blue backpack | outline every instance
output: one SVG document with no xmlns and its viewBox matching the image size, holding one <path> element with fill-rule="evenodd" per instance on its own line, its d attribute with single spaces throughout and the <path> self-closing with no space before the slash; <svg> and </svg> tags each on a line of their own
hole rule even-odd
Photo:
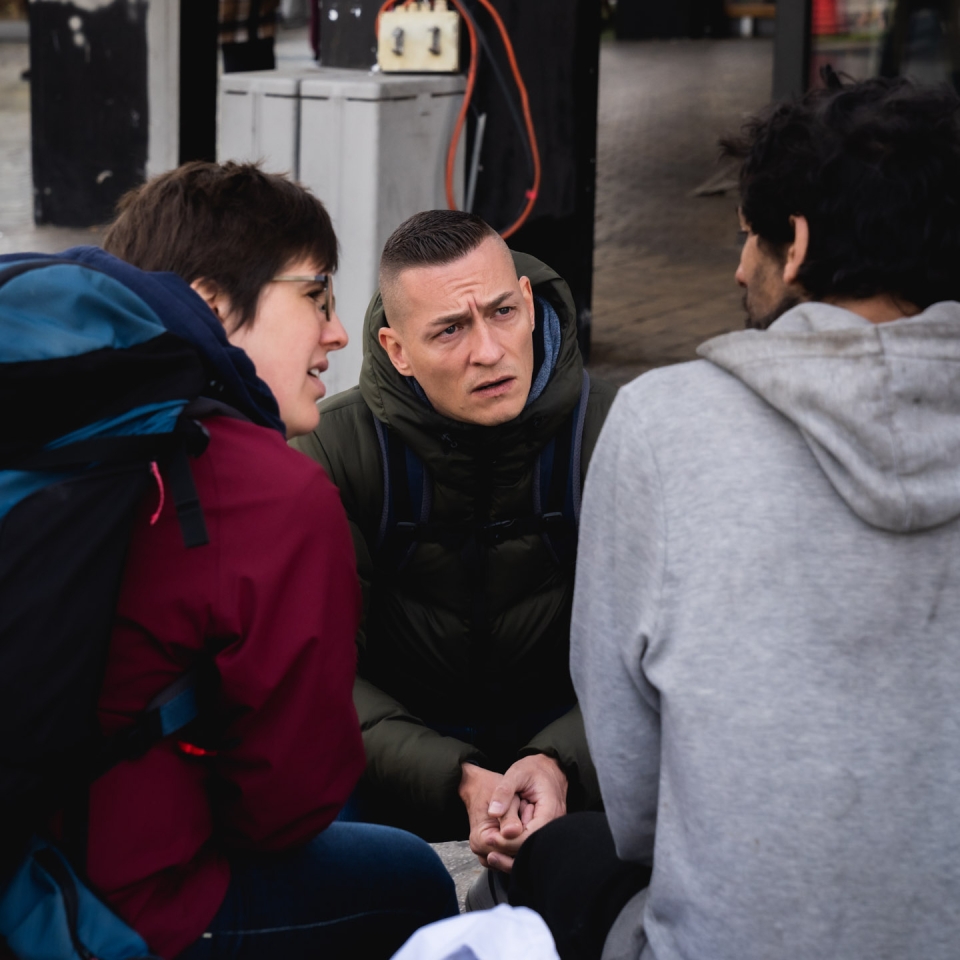
<svg viewBox="0 0 960 960">
<path fill-rule="evenodd" d="M 124 959 L 153 956 L 140 936 L 108 909 L 85 880 L 87 799 L 91 782 L 117 762 L 142 755 L 159 740 L 183 730 L 200 716 L 209 665 L 202 662 L 157 696 L 133 725 L 108 740 L 100 733 L 96 711 L 129 538 L 137 508 L 161 466 L 178 513 L 185 547 L 207 543 L 205 522 L 188 461 L 204 452 L 208 438 L 201 419 L 218 413 L 239 416 L 283 431 L 275 401 L 244 353 L 229 346 L 218 320 L 184 282 L 169 274 L 146 274 L 93 248 L 77 248 L 53 258 L 27 254 L 0 258 L 0 398 L 6 422 L 0 440 L 0 943 L 22 960 Z M 46 835 L 49 821 L 62 812 L 63 836 L 55 846 Z"/>
</svg>

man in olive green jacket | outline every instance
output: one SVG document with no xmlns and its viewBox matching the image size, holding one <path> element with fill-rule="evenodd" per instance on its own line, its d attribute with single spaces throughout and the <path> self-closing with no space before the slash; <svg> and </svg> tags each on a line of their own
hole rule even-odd
<svg viewBox="0 0 960 960">
<path fill-rule="evenodd" d="M 366 314 L 360 385 L 322 404 L 320 426 L 296 445 L 323 465 L 338 488 L 352 526 L 365 604 L 355 696 L 367 754 L 367 770 L 355 799 L 357 817 L 402 826 L 432 840 L 469 839 L 484 864 L 508 872 L 518 847 L 532 831 L 565 811 L 599 804 L 599 789 L 569 675 L 569 629 L 580 484 L 615 389 L 586 377 L 577 344 L 574 306 L 567 285 L 549 268 L 528 255 L 514 254 L 480 218 L 456 211 L 430 211 L 411 218 L 387 241 L 381 262 L 380 287 Z M 543 502 L 545 485 L 566 495 L 568 520 Z M 407 523 L 397 521 L 414 498 Z"/>
</svg>

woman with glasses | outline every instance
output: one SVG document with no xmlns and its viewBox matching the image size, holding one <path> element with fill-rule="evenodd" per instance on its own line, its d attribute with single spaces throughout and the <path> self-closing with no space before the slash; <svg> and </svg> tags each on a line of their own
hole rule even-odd
<svg viewBox="0 0 960 960">
<path fill-rule="evenodd" d="M 124 197 L 101 251 L 80 251 L 93 267 L 120 258 L 146 271 L 158 271 L 189 300 L 219 362 L 211 364 L 205 426 L 210 444 L 190 463 L 210 543 L 187 551 L 161 469 L 132 534 L 99 708 L 100 724 L 107 735 L 128 726 L 151 699 L 204 655 L 212 658 L 218 681 L 215 715 L 207 716 L 203 740 L 167 738 L 135 761 L 120 763 L 93 784 L 90 799 L 87 875 L 111 906 L 163 957 L 389 957 L 418 926 L 458 912 L 453 884 L 433 850 L 408 833 L 381 827 L 333 822 L 363 770 L 363 748 L 352 697 L 360 595 L 349 528 L 336 490 L 321 469 L 285 442 L 316 427 L 329 356 L 348 342 L 334 306 L 332 275 L 337 266 L 337 240 L 321 201 L 285 177 L 266 174 L 254 165 L 193 163 L 156 178 Z"/>
</svg>

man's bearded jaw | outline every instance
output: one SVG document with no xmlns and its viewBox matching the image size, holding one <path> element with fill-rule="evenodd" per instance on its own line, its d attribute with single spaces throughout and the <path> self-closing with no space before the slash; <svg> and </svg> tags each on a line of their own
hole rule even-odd
<svg viewBox="0 0 960 960">
<path fill-rule="evenodd" d="M 746 329 L 766 330 L 772 323 L 789 310 L 801 303 L 803 299 L 795 294 L 785 294 L 773 310 L 759 316 L 753 315 L 748 304 L 748 294 L 744 291 L 743 298 L 743 304 L 746 315 L 745 325 Z"/>
</svg>

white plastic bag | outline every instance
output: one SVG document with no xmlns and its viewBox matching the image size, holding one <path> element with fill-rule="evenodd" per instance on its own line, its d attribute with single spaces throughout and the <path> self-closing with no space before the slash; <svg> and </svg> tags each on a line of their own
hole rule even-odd
<svg viewBox="0 0 960 960">
<path fill-rule="evenodd" d="M 530 909 L 502 904 L 491 910 L 477 911 L 433 923 L 418 930 L 394 956 L 392 960 L 515 960 L 559 960 L 551 933 L 542 918 Z"/>
</svg>

